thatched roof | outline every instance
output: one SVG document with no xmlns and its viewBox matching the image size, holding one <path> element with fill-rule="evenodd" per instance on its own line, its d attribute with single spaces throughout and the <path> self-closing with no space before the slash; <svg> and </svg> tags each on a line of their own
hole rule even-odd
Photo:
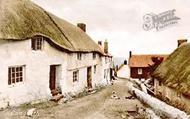
<svg viewBox="0 0 190 119">
<path fill-rule="evenodd" d="M 73 25 L 62 19 L 61 19 L 46 11 L 29 0 L 0 0 L 0 40 L 26 40 L 24 39 L 30 38 L 36 35 L 41 35 L 45 36 L 51 40 L 54 44 L 59 46 L 69 51 L 73 51 L 92 52 L 98 52 L 102 53 L 102 51 L 96 43 L 85 33 L 79 28 Z"/>
<path fill-rule="evenodd" d="M 190 44 L 188 43 L 189 44 L 185 44 L 176 49 L 163 63 L 158 67 L 154 73 L 154 77 L 162 81 L 165 85 L 173 88 L 184 94 L 189 95 L 190 95 Z"/>
</svg>

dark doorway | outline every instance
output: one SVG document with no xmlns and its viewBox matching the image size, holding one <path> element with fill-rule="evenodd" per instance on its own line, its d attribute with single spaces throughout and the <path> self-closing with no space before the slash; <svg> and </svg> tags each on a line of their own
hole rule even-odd
<svg viewBox="0 0 190 119">
<path fill-rule="evenodd" d="M 92 67 L 88 67 L 87 70 L 87 86 L 88 88 L 92 88 Z"/>
<path fill-rule="evenodd" d="M 51 65 L 50 68 L 49 81 L 49 87 L 51 91 L 56 89 L 56 65 Z"/>
</svg>

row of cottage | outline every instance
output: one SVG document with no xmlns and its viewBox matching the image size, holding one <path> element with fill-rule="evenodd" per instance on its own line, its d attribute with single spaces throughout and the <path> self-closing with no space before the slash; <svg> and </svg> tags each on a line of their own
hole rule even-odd
<svg viewBox="0 0 190 119">
<path fill-rule="evenodd" d="M 59 90 L 63 95 L 67 93 L 78 93 L 86 88 L 90 90 L 97 86 L 110 84 L 112 72 L 112 57 L 108 51 L 108 42 L 106 41 L 103 43 L 100 41 L 96 44 L 86 33 L 86 25 L 82 23 L 78 23 L 77 27 L 62 19 L 61 19 L 46 11 L 29 0 L 6 0 L 4 1 L 0 1 L 0 57 L 1 66 L 0 67 L 0 78 L 1 82 L 0 87 L 0 108 L 10 106 L 14 106 L 36 100 L 50 99 L 52 96 L 54 91 L 59 89 Z"/>
<path fill-rule="evenodd" d="M 150 54 L 146 55 L 133 55 L 131 51 L 129 54 L 129 64 L 128 64 L 130 71 L 130 78 L 137 79 L 151 80 L 151 84 L 153 88 L 152 88 L 154 92 L 154 95 L 170 104 L 179 108 L 186 111 L 186 112 L 190 113 L 190 60 L 190 55 L 189 57 L 190 45 L 185 38 L 180 40 L 178 40 L 178 47 L 173 53 L 169 54 L 158 54 L 154 55 Z M 156 58 L 161 61 L 157 65 L 155 69 L 152 69 L 155 64 L 154 59 L 157 59 Z"/>
</svg>

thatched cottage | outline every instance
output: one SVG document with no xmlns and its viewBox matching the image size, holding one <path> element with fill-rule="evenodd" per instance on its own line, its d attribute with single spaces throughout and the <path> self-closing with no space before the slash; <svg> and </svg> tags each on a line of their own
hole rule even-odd
<svg viewBox="0 0 190 119">
<path fill-rule="evenodd" d="M 0 87 L 0 107 L 12 106 L 40 99 L 47 99 L 51 98 L 53 90 L 59 89 L 64 94 L 70 92 L 80 92 L 86 87 L 89 89 L 93 88 L 97 85 L 106 85 L 110 83 L 110 71 L 112 59 L 112 56 L 108 54 L 108 42 L 104 42 L 104 47 L 97 44 L 85 33 L 85 24 L 78 24 L 78 27 L 75 26 L 62 19 L 61 19 L 50 13 L 28 0 L 0 0 L 0 60 L 1 64 L 0 69 L 0 78 L 1 82 Z"/>
<path fill-rule="evenodd" d="M 164 99 L 169 102 L 175 106 L 180 107 L 178 108 L 184 109 L 190 113 L 190 52 L 189 54 L 190 48 L 190 44 L 188 43 L 183 43 L 188 41 L 187 40 L 182 40 L 178 41 L 179 45 L 177 46 L 179 46 L 163 63 L 158 67 L 154 73 L 155 85 L 155 94 L 161 98 L 165 98 Z"/>
</svg>

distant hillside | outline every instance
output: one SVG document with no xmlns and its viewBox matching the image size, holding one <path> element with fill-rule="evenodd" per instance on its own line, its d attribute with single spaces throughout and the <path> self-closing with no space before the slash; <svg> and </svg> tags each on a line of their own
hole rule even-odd
<svg viewBox="0 0 190 119">
<path fill-rule="evenodd" d="M 114 57 L 113 61 L 114 59 L 114 63 L 115 67 L 117 64 L 119 66 L 125 62 L 123 61 L 127 59 L 123 57 Z"/>
</svg>

